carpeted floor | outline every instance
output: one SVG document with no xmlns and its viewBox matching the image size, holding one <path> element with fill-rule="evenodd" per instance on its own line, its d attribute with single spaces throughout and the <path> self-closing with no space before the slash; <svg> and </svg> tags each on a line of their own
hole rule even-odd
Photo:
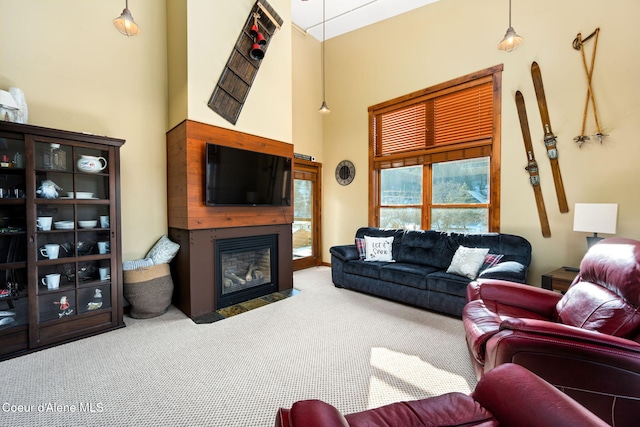
<svg viewBox="0 0 640 427">
<path fill-rule="evenodd" d="M 296 400 L 314 398 L 325 400 L 347 414 L 400 400 L 423 398 L 452 391 L 470 392 L 476 381 L 466 348 L 461 320 L 418 309 L 335 287 L 331 283 L 329 267 L 320 267 L 295 272 L 294 285 L 300 292 L 295 296 L 210 324 L 196 324 L 175 308 L 159 318 L 140 320 L 126 318 L 125 328 L 0 363 L 0 426 L 222 426 L 227 427 L 272 426 L 277 407 L 290 405 Z"/>
</svg>

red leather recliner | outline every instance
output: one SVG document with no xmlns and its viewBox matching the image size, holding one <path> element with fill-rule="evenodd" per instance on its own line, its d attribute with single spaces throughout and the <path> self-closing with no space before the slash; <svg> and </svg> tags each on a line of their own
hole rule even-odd
<svg viewBox="0 0 640 427">
<path fill-rule="evenodd" d="M 305 400 L 294 403 L 290 409 L 279 409 L 276 416 L 275 427 L 374 427 L 471 426 L 491 427 L 498 426 L 529 427 L 606 426 L 607 424 L 573 400 L 549 384 L 522 367 L 512 364 L 506 364 L 493 370 L 481 379 L 470 396 L 462 393 L 451 393 L 420 400 L 396 403 L 365 411 L 344 416 L 333 406 L 318 400 Z"/>
<path fill-rule="evenodd" d="M 565 295 L 527 285 L 495 280 L 481 280 L 471 283 L 467 290 L 468 302 L 463 311 L 463 319 L 468 347 L 479 378 L 502 364 L 512 362 L 523 366 L 562 390 L 608 423 L 617 427 L 640 425 L 640 242 L 632 239 L 610 238 L 602 241 L 592 247 L 582 260 L 579 274 Z"/>
</svg>

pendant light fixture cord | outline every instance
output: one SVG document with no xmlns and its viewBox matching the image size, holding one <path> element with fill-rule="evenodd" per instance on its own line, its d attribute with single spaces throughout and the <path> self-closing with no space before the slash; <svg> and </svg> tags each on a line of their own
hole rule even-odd
<svg viewBox="0 0 640 427">
<path fill-rule="evenodd" d="M 323 102 L 327 101 L 326 100 L 325 79 L 325 25 L 326 19 L 325 21 L 326 5 L 326 0 L 323 0 L 323 34 L 322 39 L 323 37 L 322 50 L 322 78 L 323 98 Z"/>
<path fill-rule="evenodd" d="M 322 104 L 319 110 L 320 113 L 324 115 L 330 113 L 330 109 L 328 107 L 326 103 L 325 66 L 325 52 L 326 36 L 325 32 L 326 24 L 326 0 L 323 0 L 322 25 L 322 37 L 321 56 L 322 78 Z"/>
</svg>

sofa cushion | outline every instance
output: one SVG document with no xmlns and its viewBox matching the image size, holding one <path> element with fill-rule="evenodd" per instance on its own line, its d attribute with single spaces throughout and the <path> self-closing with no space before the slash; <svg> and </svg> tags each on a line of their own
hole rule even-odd
<svg viewBox="0 0 640 427">
<path fill-rule="evenodd" d="M 485 258 L 489 251 L 489 248 L 470 248 L 463 246 L 459 246 L 455 253 L 450 265 L 447 269 L 447 273 L 455 274 L 466 277 L 472 280 L 476 278 L 479 270 L 483 264 Z"/>
<path fill-rule="evenodd" d="M 465 277 L 440 271 L 436 271 L 428 275 L 427 285 L 427 289 L 433 291 L 466 298 L 466 290 L 469 280 Z"/>
<path fill-rule="evenodd" d="M 445 233 L 429 230 L 413 230 L 405 232 L 396 261 L 401 262 L 437 267 L 441 269 L 446 269 L 449 265 L 458 246 L 458 244 L 449 238 L 449 236 Z"/>
<path fill-rule="evenodd" d="M 493 279 L 509 281 L 520 283 L 526 283 L 527 267 L 516 261 L 504 261 L 506 262 L 501 262 L 494 266 L 481 271 L 478 276 L 478 278 L 489 279 Z"/>
<path fill-rule="evenodd" d="M 501 261 L 504 256 L 504 255 L 500 254 L 496 254 L 488 253 L 485 257 L 483 264 L 480 269 L 480 273 L 481 272 L 487 269 L 496 265 Z"/>
<path fill-rule="evenodd" d="M 381 267 L 387 264 L 386 262 L 378 262 L 376 261 L 372 262 L 353 260 L 349 262 L 344 264 L 343 271 L 346 274 L 350 274 L 378 279 L 380 274 L 379 272 Z"/>
<path fill-rule="evenodd" d="M 449 237 L 459 245 L 468 247 L 485 248 L 490 248 L 490 253 L 499 254 L 503 254 L 504 256 L 501 262 L 510 261 L 515 261 L 529 267 L 531 260 L 531 244 L 523 237 L 510 234 L 498 233 L 483 233 L 471 234 L 451 233 Z"/>
<path fill-rule="evenodd" d="M 379 272 L 379 278 L 382 280 L 419 289 L 426 290 L 427 288 L 427 275 L 438 270 L 434 267 L 403 263 L 389 263 L 381 268 Z"/>
<path fill-rule="evenodd" d="M 399 250 L 402 243 L 405 231 L 401 229 L 383 229 L 372 227 L 360 227 L 356 232 L 355 238 L 364 238 L 364 236 L 377 237 L 395 237 L 392 245 L 392 259 L 397 260 Z"/>
<path fill-rule="evenodd" d="M 628 304 L 619 296 L 613 292 L 600 286 L 587 282 L 579 282 L 570 287 L 570 288 L 557 305 L 558 318 L 561 323 L 581 328 L 621 337 L 633 337 L 629 334 L 635 335 L 640 323 L 640 314 L 637 309 Z"/>
<path fill-rule="evenodd" d="M 360 260 L 364 260 L 366 257 L 366 242 L 364 238 L 355 238 L 355 243 L 358 254 Z"/>
<path fill-rule="evenodd" d="M 374 237 L 366 235 L 364 236 L 365 244 L 365 261 L 386 261 L 388 262 L 393 260 L 392 253 L 392 247 L 394 239 L 394 236 L 384 237 Z"/>
</svg>

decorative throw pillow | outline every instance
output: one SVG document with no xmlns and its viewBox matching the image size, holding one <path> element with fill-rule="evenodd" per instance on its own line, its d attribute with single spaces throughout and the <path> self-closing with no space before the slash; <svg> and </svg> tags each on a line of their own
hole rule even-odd
<svg viewBox="0 0 640 427">
<path fill-rule="evenodd" d="M 393 261 L 392 256 L 392 245 L 394 240 L 394 236 L 388 237 L 376 237 L 364 236 L 366 249 L 366 254 L 365 261 L 385 261 L 389 262 Z"/>
<path fill-rule="evenodd" d="M 366 242 L 364 238 L 355 238 L 355 244 L 358 252 L 359 258 L 360 260 L 364 260 L 366 257 Z"/>
<path fill-rule="evenodd" d="M 462 246 L 459 246 L 455 253 L 450 265 L 446 272 L 466 277 L 473 280 L 477 277 L 478 271 L 484 262 L 485 258 L 489 251 L 489 248 L 470 248 Z"/>
<path fill-rule="evenodd" d="M 147 258 L 146 259 L 142 259 L 130 261 L 127 261 L 123 262 L 123 271 L 136 270 L 134 269 L 143 268 L 149 267 L 153 265 L 154 265 L 153 259 Z"/>
<path fill-rule="evenodd" d="M 151 258 L 155 264 L 169 263 L 174 257 L 177 253 L 180 247 L 180 245 L 172 241 L 164 234 L 156 243 L 146 256 L 145 258 Z"/>
<path fill-rule="evenodd" d="M 485 256 L 484 261 L 480 269 L 480 271 L 484 271 L 486 269 L 494 266 L 498 264 L 504 256 L 505 255 L 499 254 L 492 254 L 490 253 Z"/>
</svg>

